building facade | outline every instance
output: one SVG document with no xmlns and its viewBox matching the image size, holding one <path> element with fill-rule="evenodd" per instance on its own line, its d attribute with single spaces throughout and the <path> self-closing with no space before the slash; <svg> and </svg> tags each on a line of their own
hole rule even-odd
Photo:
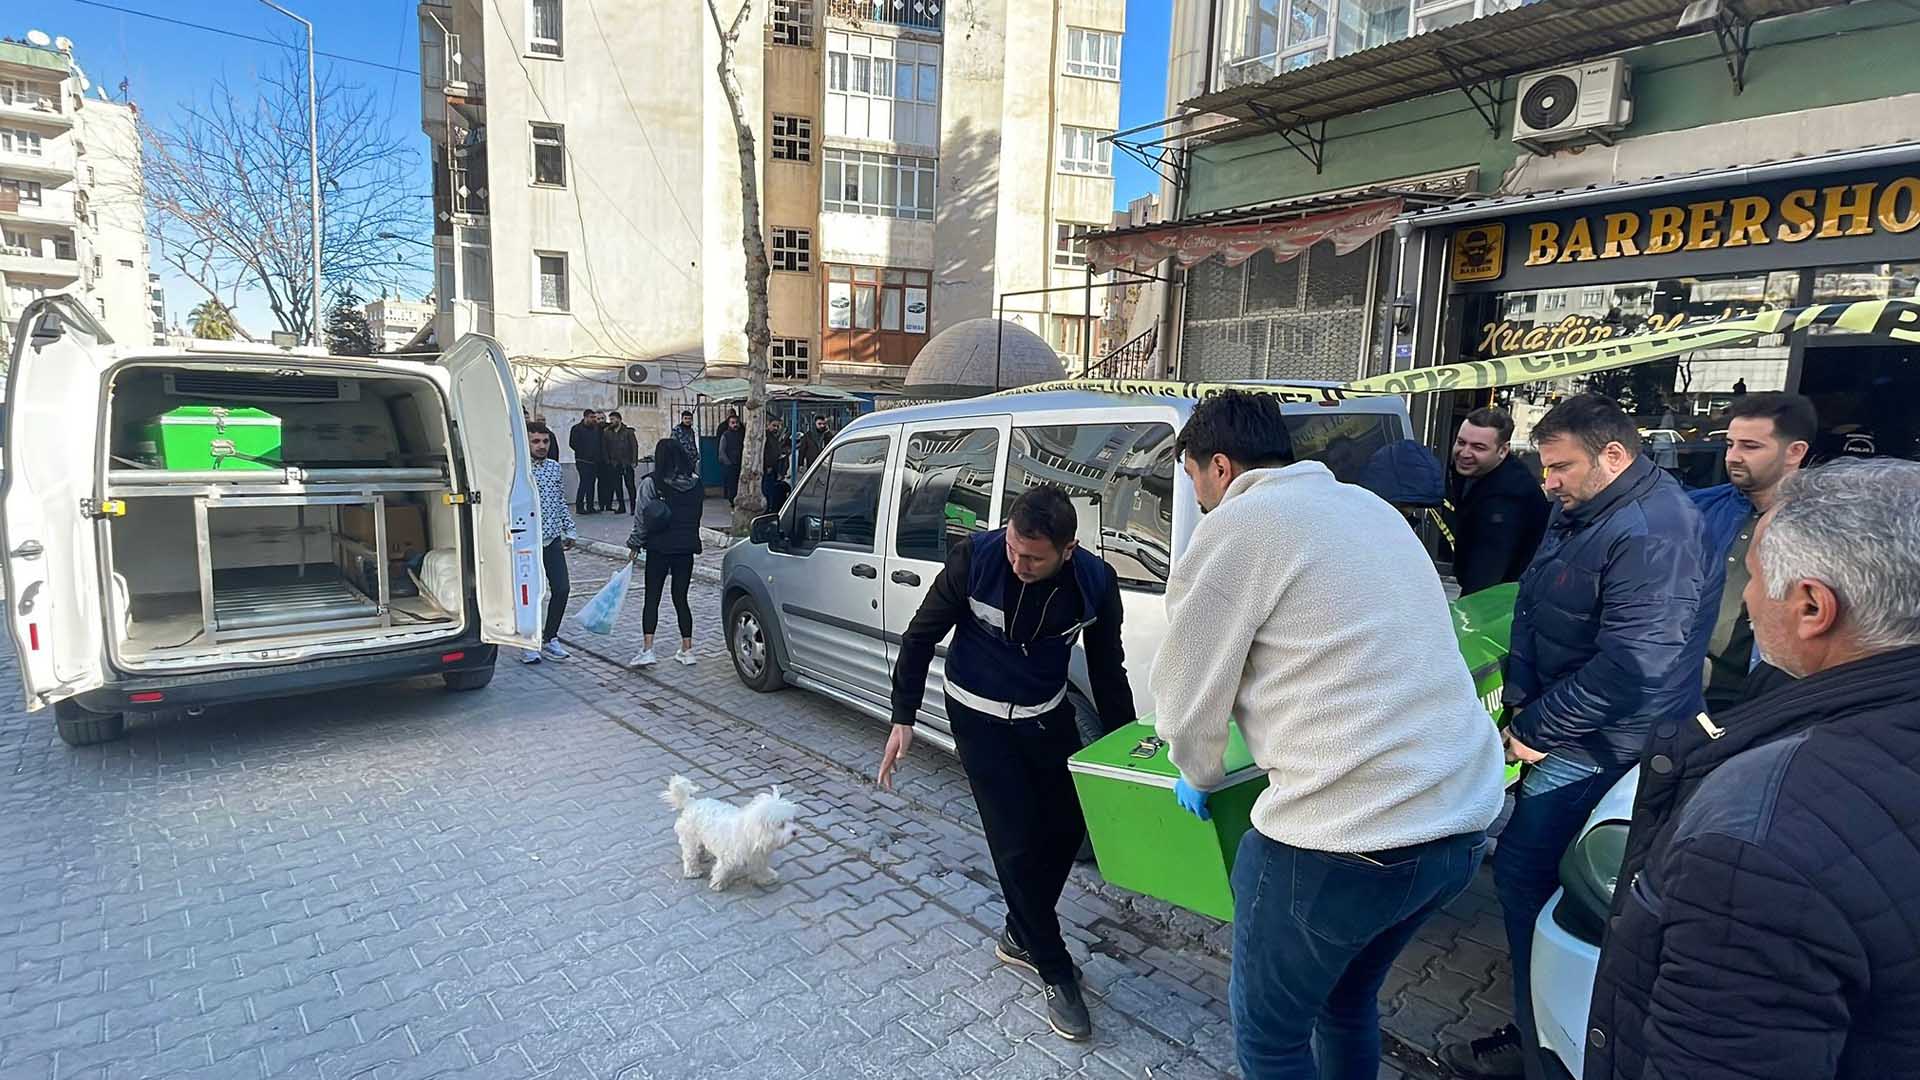
<svg viewBox="0 0 1920 1080">
<path fill-rule="evenodd" d="M 70 42 L 33 31 L 27 41 L 0 40 L 0 279 L 0 352 L 10 345 L 14 322 L 26 304 L 45 295 L 68 294 L 82 297 L 117 341 L 151 343 L 153 336 L 137 110 L 131 104 L 109 100 L 101 90 L 85 94 Z"/>
<path fill-rule="evenodd" d="M 1084 263 L 1070 239 L 1110 221 L 1114 190 L 1106 136 L 1116 128 L 1124 0 L 995 0 L 956 7 L 930 0 L 755 0 L 734 54 L 769 260 L 770 373 L 776 381 L 879 391 L 896 388 L 925 341 L 947 325 L 1004 310 L 1074 356 L 1090 347 L 1087 298 Z M 739 139 L 716 71 L 720 44 L 703 2 L 645 3 L 615 10 L 552 0 L 422 2 L 423 126 L 434 144 L 441 341 L 470 328 L 499 336 L 542 399 L 577 408 L 676 409 L 695 376 L 737 374 L 746 364 Z"/>
<path fill-rule="evenodd" d="M 405 348 L 434 318 L 436 307 L 432 300 L 416 301 L 384 297 L 362 304 L 362 310 L 367 319 L 372 338 L 382 351 L 395 352 Z"/>
<path fill-rule="evenodd" d="M 1162 310 L 1173 346 L 1166 355 L 1181 378 L 1351 378 L 1381 371 L 1514 354 L 1766 307 L 1920 294 L 1920 79 L 1902 59 L 1920 44 L 1920 14 L 1891 0 L 1690 5 L 1680 0 L 1598 6 L 1566 0 L 1292 0 L 1177 3 L 1167 127 L 1137 146 L 1165 153 L 1172 221 L 1166 227 L 1114 229 L 1090 245 L 1098 261 L 1163 259 L 1181 281 Z M 1590 386 L 1618 396 L 1694 481 L 1715 478 L 1715 414 L 1738 392 L 1785 388 L 1810 394 L 1822 408 L 1826 450 L 1914 453 L 1920 357 L 1885 344 L 1817 334 L 1701 353 L 1581 382 L 1415 399 L 1436 442 L 1461 410 L 1496 399 L 1532 416 L 1558 395 Z"/>
</svg>

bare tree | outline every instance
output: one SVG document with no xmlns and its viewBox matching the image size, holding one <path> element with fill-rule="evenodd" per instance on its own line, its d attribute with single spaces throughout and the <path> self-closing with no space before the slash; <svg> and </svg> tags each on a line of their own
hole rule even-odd
<svg viewBox="0 0 1920 1080">
<path fill-rule="evenodd" d="M 311 229 L 305 60 L 289 51 L 276 68 L 260 76 L 256 93 L 239 93 L 223 78 L 215 81 L 205 101 L 187 108 L 169 128 L 143 128 L 142 161 L 149 223 L 158 256 L 230 312 L 242 293 L 260 293 L 281 329 L 303 334 L 311 325 Z M 374 93 L 329 69 L 318 72 L 319 170 L 323 201 L 321 285 L 332 296 L 349 288 L 365 294 L 415 289 L 423 276 L 409 242 L 429 223 L 426 203 L 417 197 L 416 151 L 394 136 Z"/>
<path fill-rule="evenodd" d="M 757 184 L 757 145 L 743 102 L 744 95 L 735 72 L 735 49 L 752 12 L 753 0 L 744 0 L 729 26 L 723 26 L 717 0 L 705 1 L 719 40 L 720 56 L 716 71 L 729 106 L 736 139 L 740 173 L 742 236 L 748 309 L 744 330 L 747 346 L 748 389 L 743 419 L 746 430 L 742 450 L 742 486 L 734 505 L 734 532 L 744 533 L 752 520 L 766 509 L 759 482 L 762 475 L 768 353 L 770 348 L 769 299 L 770 266 L 760 223 L 761 208 Z"/>
</svg>

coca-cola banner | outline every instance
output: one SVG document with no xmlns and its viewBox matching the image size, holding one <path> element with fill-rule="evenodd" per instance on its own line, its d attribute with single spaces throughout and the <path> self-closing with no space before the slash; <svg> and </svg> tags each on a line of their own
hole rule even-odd
<svg viewBox="0 0 1920 1080">
<path fill-rule="evenodd" d="M 1120 268 L 1146 273 L 1171 256 L 1184 270 L 1217 255 L 1229 266 L 1241 264 L 1261 250 L 1269 251 L 1276 261 L 1287 262 L 1322 241 L 1330 241 L 1341 255 L 1351 252 L 1389 228 L 1403 209 L 1402 199 L 1389 198 L 1285 221 L 1243 225 L 1179 226 L 1088 240 L 1085 246 L 1090 264 L 1098 273 Z"/>
</svg>

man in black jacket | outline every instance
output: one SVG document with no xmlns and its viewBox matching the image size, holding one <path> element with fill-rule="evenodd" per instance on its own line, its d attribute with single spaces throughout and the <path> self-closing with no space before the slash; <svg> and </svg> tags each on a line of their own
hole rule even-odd
<svg viewBox="0 0 1920 1080">
<path fill-rule="evenodd" d="M 945 661 L 945 708 L 959 758 L 967 772 L 1008 910 L 1008 921 L 995 949 L 1000 960 L 1037 973 L 1043 982 L 1050 1025 L 1063 1039 L 1090 1039 L 1092 1025 L 1054 909 L 1087 832 L 1066 762 L 1082 746 L 1068 678 L 1074 647 L 1082 635 L 1093 703 L 1102 729 L 1110 732 L 1136 719 L 1121 639 L 1123 606 L 1116 573 L 1096 555 L 1077 547 L 1077 512 L 1059 487 L 1030 488 L 1012 504 L 1008 527 L 956 542 L 902 638 L 893 676 L 893 725 L 877 780 L 890 790 L 894 769 L 909 747 L 936 647 L 952 631 L 954 638 Z"/>
<path fill-rule="evenodd" d="M 1789 477 L 1748 548 L 1745 599 L 1758 649 L 1795 681 L 1720 715 L 1656 727 L 1648 750 L 1592 999 L 1585 1080 L 1830 1080 L 1920 1076 L 1920 790 L 1920 464 L 1882 459 L 1840 462 Z"/>
<path fill-rule="evenodd" d="M 575 504 L 576 512 L 584 515 L 597 513 L 602 466 L 604 459 L 604 438 L 597 411 L 586 409 L 581 420 L 569 430 L 569 447 L 574 456 L 578 479 Z"/>
<path fill-rule="evenodd" d="M 1505 411 L 1485 406 L 1470 413 L 1461 424 L 1454 442 L 1446 510 L 1453 551 L 1453 572 L 1463 595 L 1470 595 L 1497 584 L 1519 580 L 1539 546 L 1545 531 L 1549 508 L 1540 483 L 1509 451 L 1514 422 Z"/>
</svg>

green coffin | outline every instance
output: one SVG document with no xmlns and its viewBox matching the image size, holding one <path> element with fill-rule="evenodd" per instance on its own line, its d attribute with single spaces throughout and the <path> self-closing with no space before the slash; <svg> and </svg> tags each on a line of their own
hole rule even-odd
<svg viewBox="0 0 1920 1080">
<path fill-rule="evenodd" d="M 257 408 L 230 408 L 217 406 L 193 405 L 178 407 L 147 422 L 142 430 L 136 454 L 143 464 L 170 471 L 237 470 L 267 470 L 281 468 L 282 435 L 280 418 Z"/>
<path fill-rule="evenodd" d="M 1179 807 L 1172 793 L 1178 775 L 1149 717 L 1105 736 L 1070 758 L 1070 768 L 1102 876 L 1109 882 L 1218 919 L 1232 919 L 1231 869 L 1239 841 L 1249 827 L 1252 805 L 1267 786 L 1266 774 L 1253 763 L 1238 726 L 1233 724 L 1223 762 L 1228 782 L 1209 796 L 1210 821 L 1201 822 Z M 1506 583 L 1453 603 L 1456 637 L 1482 700 L 1492 718 L 1499 715 L 1502 675 L 1517 587 Z M 1508 767 L 1508 784 L 1517 779 L 1518 765 Z"/>
</svg>

